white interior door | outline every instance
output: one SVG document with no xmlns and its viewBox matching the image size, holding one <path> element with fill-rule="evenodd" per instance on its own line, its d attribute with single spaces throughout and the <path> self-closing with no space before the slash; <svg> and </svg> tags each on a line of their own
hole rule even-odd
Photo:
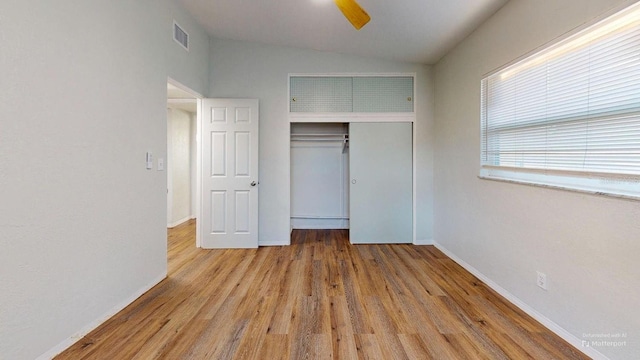
<svg viewBox="0 0 640 360">
<path fill-rule="evenodd" d="M 258 148 L 259 144 L 258 99 L 203 99 L 202 104 L 202 192 L 201 243 L 203 248 L 258 248 Z"/>
<path fill-rule="evenodd" d="M 349 127 L 350 175 L 350 241 L 355 244 L 360 243 L 413 243 L 413 176 L 412 123 L 351 123 Z"/>
</svg>

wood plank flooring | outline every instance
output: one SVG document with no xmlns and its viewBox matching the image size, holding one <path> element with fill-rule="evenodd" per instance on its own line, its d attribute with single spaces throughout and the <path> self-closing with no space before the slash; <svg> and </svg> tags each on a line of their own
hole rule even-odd
<svg viewBox="0 0 640 360">
<path fill-rule="evenodd" d="M 410 359 L 589 359 L 501 297 L 434 247 L 405 245 L 350 245 L 347 231 L 333 230 L 294 231 L 290 247 L 266 247 L 255 250 L 201 250 L 194 247 L 195 222 L 191 221 L 169 231 L 169 277 L 115 316 L 61 354 L 55 359 Z"/>
</svg>

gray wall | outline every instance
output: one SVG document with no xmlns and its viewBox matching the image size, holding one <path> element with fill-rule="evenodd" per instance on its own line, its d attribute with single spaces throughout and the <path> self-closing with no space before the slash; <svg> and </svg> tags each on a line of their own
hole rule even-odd
<svg viewBox="0 0 640 360">
<path fill-rule="evenodd" d="M 598 15 L 622 4 L 620 0 L 570 0 L 554 1 L 521 0 L 510 2 L 435 66 L 435 188 L 435 241 L 534 309 L 559 325 L 581 340 L 591 340 L 584 334 L 628 334 L 627 345 L 619 348 L 594 346 L 597 350 L 613 359 L 636 359 L 640 352 L 640 312 L 636 309 L 640 299 L 640 202 L 478 179 L 480 140 L 479 136 L 480 82 L 483 75 L 591 20 Z M 535 286 L 536 271 L 547 273 L 548 292 Z"/>
<path fill-rule="evenodd" d="M 44 354 L 50 355 L 68 345 L 71 336 L 87 330 L 166 275 L 166 172 L 145 169 L 145 152 L 152 151 L 156 157 L 166 157 L 166 86 L 167 75 L 202 93 L 208 92 L 209 38 L 173 0 L 114 1 L 110 0 L 80 1 L 24 1 L 4 0 L 0 12 L 0 80 L 0 250 L 0 357 L 4 359 L 32 359 Z M 188 54 L 171 39 L 173 17 L 190 33 L 193 48 Z"/>
<path fill-rule="evenodd" d="M 193 178 L 196 174 L 194 158 L 196 158 L 195 145 L 196 139 L 193 127 L 197 127 L 196 119 L 197 114 L 176 108 L 168 108 L 168 119 L 167 156 L 166 163 L 168 187 L 167 196 L 167 227 L 174 227 L 195 216 L 193 211 L 192 196 L 196 189 L 193 185 Z"/>
<path fill-rule="evenodd" d="M 345 55 L 227 40 L 211 39 L 210 96 L 217 97 L 259 98 L 260 103 L 260 240 L 262 244 L 287 243 L 289 239 L 290 223 L 289 219 L 290 205 L 290 162 L 288 104 L 288 73 L 368 73 L 417 72 L 416 116 L 417 142 L 417 240 L 432 240 L 433 205 L 433 154 L 432 119 L 433 99 L 431 70 L 429 66 L 399 63 Z"/>
</svg>

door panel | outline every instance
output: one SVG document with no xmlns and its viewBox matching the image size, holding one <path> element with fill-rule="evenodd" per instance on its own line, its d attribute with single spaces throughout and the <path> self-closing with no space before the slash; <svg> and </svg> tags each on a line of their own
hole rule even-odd
<svg viewBox="0 0 640 360">
<path fill-rule="evenodd" d="M 204 99 L 202 103 L 203 112 L 202 129 L 203 178 L 202 225 L 201 243 L 203 248 L 258 248 L 258 111 L 258 99 Z"/>
<path fill-rule="evenodd" d="M 211 234 L 224 234 L 226 231 L 226 191 L 211 191 Z"/>
<path fill-rule="evenodd" d="M 227 109 L 225 108 L 213 108 L 211 109 L 212 113 L 211 122 L 214 123 L 226 123 L 227 119 Z"/>
<path fill-rule="evenodd" d="M 412 123 L 351 123 L 349 128 L 350 174 L 350 239 L 352 243 L 413 243 L 413 206 Z"/>
<path fill-rule="evenodd" d="M 236 132 L 235 137 L 236 137 L 235 158 L 235 176 L 249 176 L 250 172 L 251 158 L 251 134 L 248 132 Z"/>
<path fill-rule="evenodd" d="M 226 152 L 227 144 L 226 139 L 227 135 L 226 132 L 211 132 L 211 156 L 212 162 L 211 167 L 212 171 L 211 173 L 212 177 L 220 176 L 222 177 L 226 176 L 226 162 L 227 156 Z"/>
<path fill-rule="evenodd" d="M 235 191 L 235 206 L 236 212 L 235 216 L 236 220 L 236 233 L 248 233 L 250 230 L 250 225 L 251 221 L 248 215 L 251 213 L 250 191 Z"/>
</svg>

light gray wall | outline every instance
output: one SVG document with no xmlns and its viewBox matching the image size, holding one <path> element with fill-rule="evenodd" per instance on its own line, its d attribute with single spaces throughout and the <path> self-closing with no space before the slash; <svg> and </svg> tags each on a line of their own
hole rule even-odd
<svg viewBox="0 0 640 360">
<path fill-rule="evenodd" d="M 198 168 L 197 161 L 198 157 L 197 148 L 197 135 L 198 119 L 197 114 L 193 114 L 191 125 L 191 132 L 190 136 L 191 140 L 190 159 L 191 181 L 191 216 L 195 219 L 197 215 L 198 211 L 197 207 L 198 203 L 198 193 L 197 189 L 198 179 Z"/>
<path fill-rule="evenodd" d="M 114 1 L 110 0 L 80 1 L 23 1 L 5 0 L 0 9 L 0 37 L 2 45 L 0 56 L 0 270 L 0 357 L 4 359 L 32 359 L 64 346 L 71 336 L 94 325 L 166 274 L 166 172 L 145 169 L 145 151 L 152 151 L 157 158 L 166 156 L 166 86 L 168 75 L 201 93 L 208 92 L 208 37 L 173 0 Z M 193 47 L 188 54 L 171 39 L 173 16 L 190 33 Z"/>
<path fill-rule="evenodd" d="M 632 359 L 640 355 L 640 313 L 637 306 L 640 301 L 640 202 L 477 179 L 479 166 L 480 81 L 485 74 L 623 3 L 618 0 L 568 0 L 556 1 L 520 0 L 510 2 L 435 66 L 435 188 L 435 240 L 440 244 L 512 294 L 580 339 L 591 340 L 584 334 L 628 334 L 627 345 L 620 347 L 593 347 L 613 359 Z M 536 271 L 547 273 L 548 292 L 535 287 Z"/>
<path fill-rule="evenodd" d="M 167 160 L 168 182 L 168 207 L 167 211 L 168 215 L 167 222 L 170 227 L 175 226 L 192 217 L 192 154 L 192 149 L 196 137 L 192 138 L 193 133 L 192 129 L 196 115 L 180 109 L 174 108 L 168 110 L 168 149 Z"/>
<path fill-rule="evenodd" d="M 211 39 L 210 96 L 218 97 L 259 98 L 260 105 L 260 243 L 288 243 L 290 227 L 289 215 L 290 209 L 290 162 L 288 104 L 288 73 L 370 73 L 417 72 L 417 92 L 416 96 L 417 130 L 417 239 L 432 240 L 433 163 L 432 110 L 433 100 L 431 70 L 429 66 L 399 63 L 345 55 L 227 40 Z"/>
</svg>

